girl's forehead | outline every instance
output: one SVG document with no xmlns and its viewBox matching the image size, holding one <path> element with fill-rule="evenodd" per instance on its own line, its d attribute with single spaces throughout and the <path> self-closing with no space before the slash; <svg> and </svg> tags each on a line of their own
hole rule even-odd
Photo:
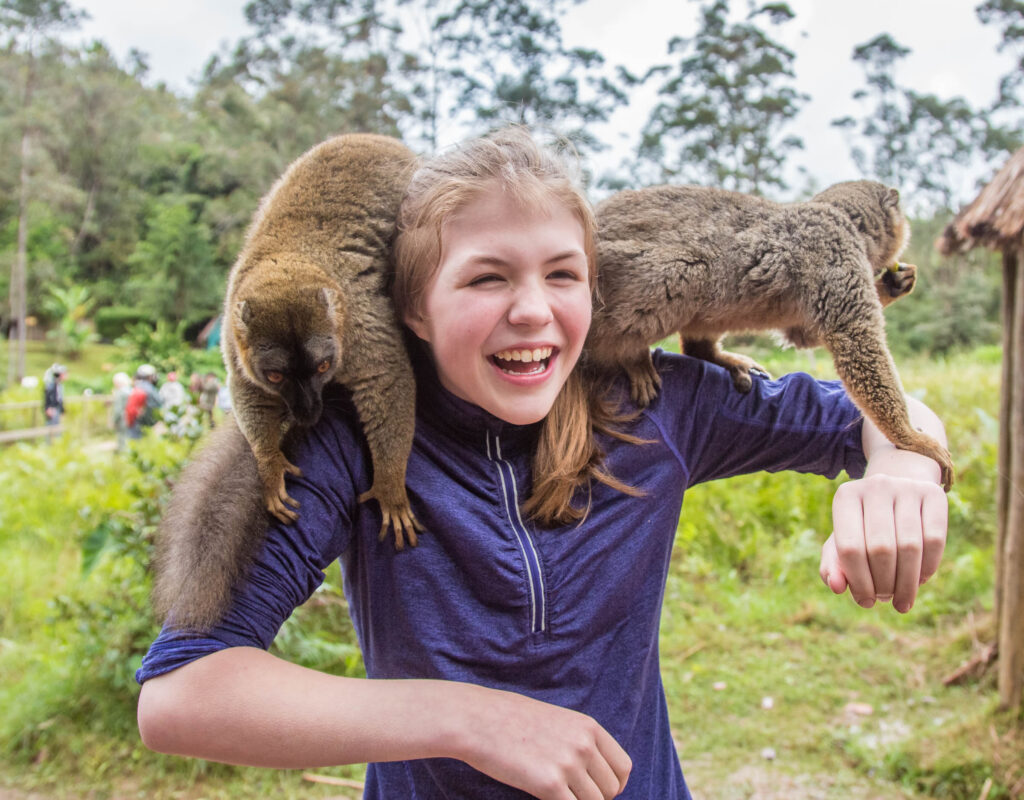
<svg viewBox="0 0 1024 800">
<path fill-rule="evenodd" d="M 448 236 L 470 233 L 484 226 L 498 229 L 549 223 L 553 219 L 563 219 L 568 215 L 577 218 L 576 211 L 550 191 L 523 192 L 496 184 L 484 188 L 448 214 L 441 227 L 442 242 Z"/>
</svg>

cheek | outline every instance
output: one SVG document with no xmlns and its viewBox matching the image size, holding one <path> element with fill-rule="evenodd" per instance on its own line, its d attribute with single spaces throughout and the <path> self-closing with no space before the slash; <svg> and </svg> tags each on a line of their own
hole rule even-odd
<svg viewBox="0 0 1024 800">
<path fill-rule="evenodd" d="M 578 348 L 582 347 L 583 341 L 588 333 L 592 317 L 592 304 L 590 295 L 588 291 L 571 298 L 563 307 L 560 314 L 563 328 L 570 341 Z"/>
</svg>

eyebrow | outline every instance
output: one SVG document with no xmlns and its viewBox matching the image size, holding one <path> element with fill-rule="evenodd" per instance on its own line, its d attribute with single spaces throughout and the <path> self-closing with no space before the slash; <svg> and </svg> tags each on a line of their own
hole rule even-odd
<svg viewBox="0 0 1024 800">
<path fill-rule="evenodd" d="M 462 267 L 478 265 L 510 266 L 510 262 L 500 257 L 486 254 L 479 254 L 471 256 L 464 261 Z M 542 262 L 547 265 L 579 257 L 580 258 L 586 259 L 586 254 L 582 249 L 574 248 L 556 254 Z"/>
</svg>

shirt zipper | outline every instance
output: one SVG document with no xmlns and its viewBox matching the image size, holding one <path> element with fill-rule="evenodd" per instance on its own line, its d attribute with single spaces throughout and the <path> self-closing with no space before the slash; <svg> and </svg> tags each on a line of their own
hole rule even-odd
<svg viewBox="0 0 1024 800">
<path fill-rule="evenodd" d="M 517 486 L 512 464 L 501 456 L 500 441 L 497 435 L 488 432 L 486 443 L 488 459 L 496 464 L 498 468 L 503 499 L 508 520 L 524 559 L 526 567 L 530 604 L 531 633 L 540 633 L 546 631 L 546 602 L 542 569 L 540 559 L 533 540 L 520 514 Z M 493 435 L 493 448 L 490 440 Z"/>
</svg>

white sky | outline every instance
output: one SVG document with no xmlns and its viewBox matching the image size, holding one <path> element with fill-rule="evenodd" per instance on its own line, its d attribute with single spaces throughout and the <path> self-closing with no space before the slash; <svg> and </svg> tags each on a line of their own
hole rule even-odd
<svg viewBox="0 0 1024 800">
<path fill-rule="evenodd" d="M 856 177 L 845 138 L 828 122 L 846 114 L 860 115 L 850 95 L 864 84 L 863 71 L 851 59 L 853 48 L 886 31 L 913 52 L 901 62 L 897 74 L 898 84 L 946 98 L 962 94 L 974 108 L 992 101 L 1000 77 L 1011 69 L 1011 56 L 995 52 L 1000 37 L 994 26 L 984 27 L 973 12 L 981 0 L 789 0 L 796 20 L 770 32 L 797 53 L 795 71 L 802 91 L 812 95 L 795 126 L 806 148 L 790 157 L 792 164 L 805 166 L 821 186 Z M 247 32 L 242 15 L 243 0 L 146 0 L 142 4 L 115 0 L 71 0 L 92 15 L 80 32 L 87 38 L 101 38 L 122 61 L 133 46 L 148 54 L 152 81 L 162 80 L 175 90 L 188 91 L 209 56 Z M 589 0 L 570 11 L 562 27 L 569 45 L 592 47 L 603 53 L 609 64 L 622 64 L 637 74 L 668 60 L 667 43 L 674 36 L 691 36 L 696 30 L 697 4 L 683 0 Z M 645 121 L 653 93 L 649 92 L 616 115 L 612 133 L 599 131 L 606 140 L 619 142 L 607 163 L 616 163 L 633 146 Z M 741 0 L 733 0 L 734 11 L 745 6 Z"/>
</svg>

